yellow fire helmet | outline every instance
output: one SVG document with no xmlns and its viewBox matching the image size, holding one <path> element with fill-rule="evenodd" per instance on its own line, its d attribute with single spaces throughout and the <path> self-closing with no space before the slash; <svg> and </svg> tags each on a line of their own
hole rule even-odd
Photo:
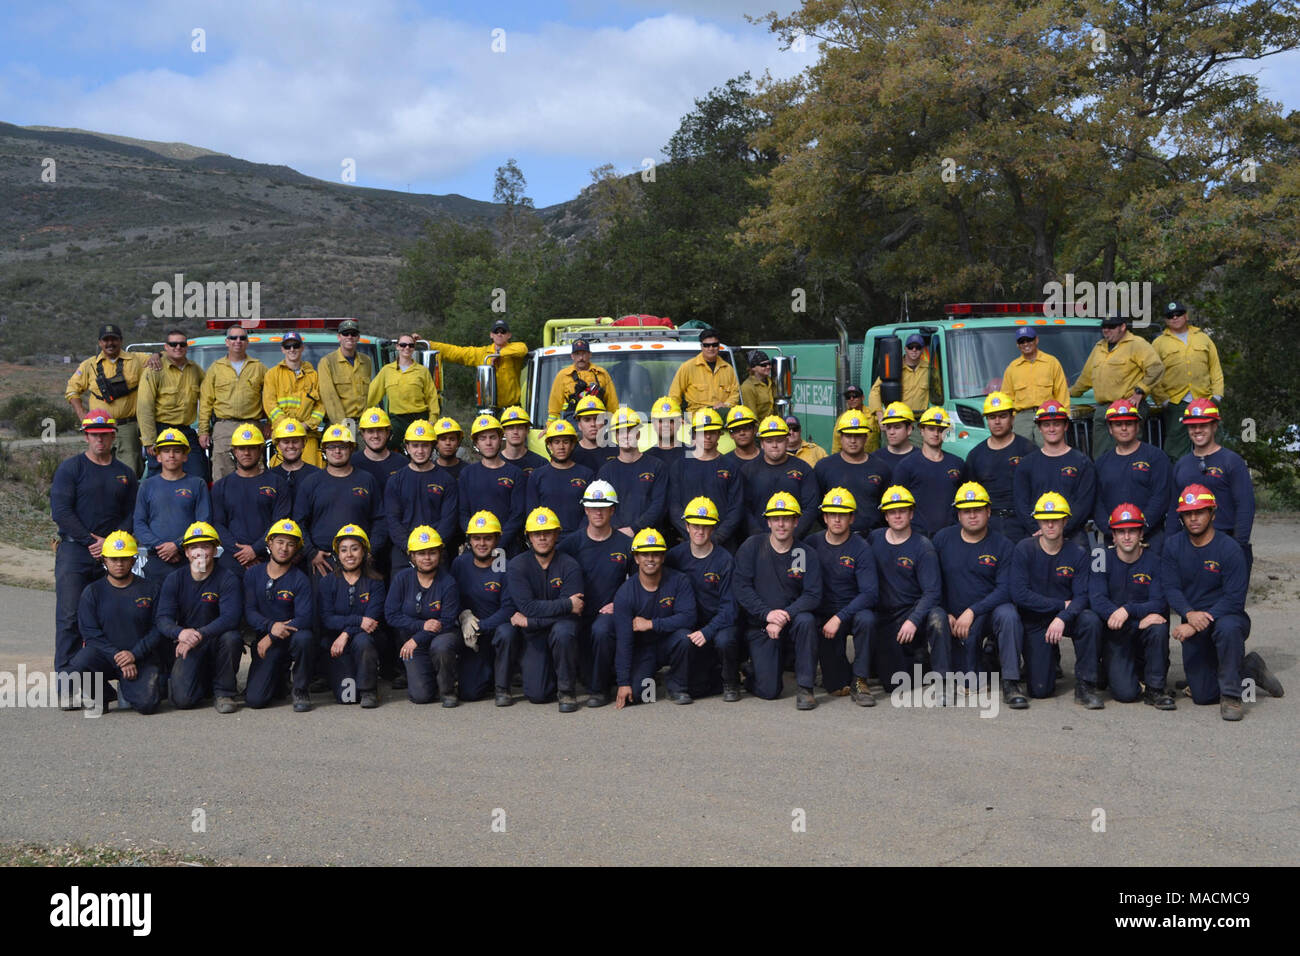
<svg viewBox="0 0 1300 956">
<path fill-rule="evenodd" d="M 911 408 L 902 402 L 895 402 L 890 404 L 885 408 L 881 422 L 884 425 L 895 423 L 915 423 L 915 415 Z"/>
<path fill-rule="evenodd" d="M 355 524 L 344 524 L 338 531 L 333 538 L 332 549 L 337 553 L 341 541 L 346 538 L 356 538 L 360 540 L 366 551 L 370 551 L 370 542 L 367 533 L 359 526 Z"/>
<path fill-rule="evenodd" d="M 894 485 L 887 488 L 882 495 L 879 510 L 884 511 L 903 508 L 915 508 L 915 500 L 911 492 L 906 488 L 900 485 Z"/>
<path fill-rule="evenodd" d="M 784 420 L 777 416 L 774 415 L 764 418 L 758 428 L 757 435 L 760 439 L 771 437 L 786 437 L 789 433 L 789 429 Z"/>
<path fill-rule="evenodd" d="M 385 410 L 379 407 L 371 407 L 364 410 L 358 418 L 358 429 L 366 429 L 391 428 L 391 421 Z"/>
<path fill-rule="evenodd" d="M 272 436 L 273 440 L 277 440 L 289 438 L 296 438 L 305 439 L 306 435 L 306 430 L 303 424 L 293 419 L 282 419 L 279 423 L 275 425 Z"/>
<path fill-rule="evenodd" d="M 435 422 L 433 429 L 435 438 L 450 434 L 463 434 L 462 429 L 457 421 L 449 417 L 442 417 Z"/>
<path fill-rule="evenodd" d="M 721 431 L 724 426 L 723 420 L 717 411 L 711 408 L 703 408 L 696 412 L 693 419 L 693 428 L 697 431 Z"/>
<path fill-rule="evenodd" d="M 842 513 L 854 513 L 857 509 L 856 500 L 853 494 L 847 489 L 843 487 L 831 487 L 824 496 L 820 506 L 821 512 Z"/>
<path fill-rule="evenodd" d="M 552 531 L 561 531 L 561 523 L 555 512 L 545 507 L 539 507 L 532 510 L 526 518 L 525 529 L 526 533 Z"/>
<path fill-rule="evenodd" d="M 1033 517 L 1049 519 L 1058 518 L 1064 519 L 1072 516 L 1068 501 L 1061 494 L 1054 492 L 1048 492 L 1039 497 L 1034 508 Z"/>
<path fill-rule="evenodd" d="M 634 553 L 657 552 L 663 552 L 668 549 L 663 535 L 653 528 L 645 528 L 638 532 L 634 537 L 631 548 Z"/>
<path fill-rule="evenodd" d="M 963 483 L 957 490 L 953 504 L 956 509 L 970 509 L 990 506 L 990 499 L 987 491 L 981 484 L 972 481 Z"/>
<path fill-rule="evenodd" d="M 682 414 L 681 406 L 676 400 L 669 396 L 662 396 L 654 401 L 651 415 L 652 419 L 663 419 L 680 418 Z"/>
<path fill-rule="evenodd" d="M 346 425 L 336 424 L 330 426 L 324 433 L 320 442 L 322 446 L 328 444 L 332 443 L 355 444 L 354 436 L 351 431 Z"/>
<path fill-rule="evenodd" d="M 699 496 L 690 500 L 686 506 L 683 515 L 683 519 L 687 524 L 714 525 L 718 524 L 720 520 L 720 514 L 714 502 L 709 497 Z"/>
<path fill-rule="evenodd" d="M 475 418 L 471 428 L 471 437 L 472 439 L 482 433 L 495 430 L 498 431 L 502 430 L 502 426 L 499 420 L 495 417 L 489 414 L 482 414 Z"/>
<path fill-rule="evenodd" d="M 602 400 L 594 395 L 585 395 L 578 402 L 574 411 L 575 417 L 582 417 L 606 414 L 607 410 Z"/>
<path fill-rule="evenodd" d="M 836 423 L 834 431 L 841 434 L 864 435 L 871 433 L 871 422 L 870 413 L 860 410 L 848 410 L 841 415 Z"/>
<path fill-rule="evenodd" d="M 725 424 L 728 429 L 748 425 L 756 425 L 757 421 L 756 414 L 748 407 L 742 404 L 733 406 L 726 415 Z"/>
<path fill-rule="evenodd" d="M 985 416 L 1002 412 L 1014 413 L 1014 403 L 1009 395 L 1001 391 L 992 391 L 986 397 L 983 404 L 983 412 Z"/>
<path fill-rule="evenodd" d="M 441 548 L 443 543 L 438 531 L 428 525 L 421 525 L 414 528 L 410 533 L 407 540 L 407 553 L 411 554 L 421 551 Z"/>
<path fill-rule="evenodd" d="M 474 513 L 469 519 L 466 531 L 467 535 L 484 534 L 502 534 L 502 526 L 496 515 L 486 510 L 481 510 Z"/>
<path fill-rule="evenodd" d="M 529 417 L 525 410 L 520 406 L 516 405 L 505 408 L 502 413 L 499 419 L 503 427 L 513 425 L 525 425 L 532 426 Z"/>
<path fill-rule="evenodd" d="M 563 419 L 557 419 L 549 423 L 544 434 L 544 441 L 548 442 L 553 439 L 566 437 L 572 438 L 576 441 L 578 436 L 574 427 L 571 423 Z"/>
<path fill-rule="evenodd" d="M 952 423 L 950 418 L 947 413 L 942 407 L 936 406 L 931 406 L 925 410 L 918 423 L 923 426 L 927 425 L 946 428 L 950 427 Z"/>
<path fill-rule="evenodd" d="M 433 425 L 425 419 L 416 419 L 409 424 L 404 435 L 404 442 L 433 442 L 434 438 Z"/>
<path fill-rule="evenodd" d="M 193 523 L 186 529 L 182 541 L 183 548 L 192 544 L 208 542 L 213 543 L 219 542 L 219 537 L 214 527 L 206 522 L 199 521 Z"/>
<path fill-rule="evenodd" d="M 165 428 L 157 437 L 154 444 L 155 449 L 160 449 L 164 447 L 182 447 L 188 450 L 190 448 L 190 444 L 186 436 L 180 430 L 173 428 Z"/>
<path fill-rule="evenodd" d="M 114 531 L 104 538 L 101 554 L 103 558 L 135 558 L 138 553 L 138 546 L 135 538 L 129 533 L 122 531 Z"/>
<path fill-rule="evenodd" d="M 231 447 L 258 447 L 265 445 L 265 439 L 261 430 L 257 426 L 245 424 L 238 427 L 232 435 L 231 442 Z"/>
<path fill-rule="evenodd" d="M 764 513 L 764 517 L 781 516 L 800 516 L 802 512 L 800 504 L 794 495 L 783 492 L 779 492 L 772 495 L 767 502 Z"/>
<path fill-rule="evenodd" d="M 296 539 L 301 543 L 303 540 L 303 535 L 297 523 L 290 519 L 282 519 L 273 523 L 266 535 L 266 540 L 269 542 L 272 537 L 279 535 L 289 536 Z"/>
<path fill-rule="evenodd" d="M 629 407 L 621 405 L 615 413 L 610 425 L 611 430 L 627 429 L 641 427 L 642 421 L 638 413 Z"/>
</svg>

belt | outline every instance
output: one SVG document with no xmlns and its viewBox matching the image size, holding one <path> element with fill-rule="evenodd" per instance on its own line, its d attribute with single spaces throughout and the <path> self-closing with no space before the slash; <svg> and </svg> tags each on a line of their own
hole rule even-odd
<svg viewBox="0 0 1300 956">
<path fill-rule="evenodd" d="M 240 423 L 245 424 L 257 424 L 261 419 L 236 419 L 216 418 L 216 422 Z"/>
<path fill-rule="evenodd" d="M 157 422 L 156 425 L 162 428 L 186 429 L 192 427 L 187 423 L 179 423 Z"/>
</svg>

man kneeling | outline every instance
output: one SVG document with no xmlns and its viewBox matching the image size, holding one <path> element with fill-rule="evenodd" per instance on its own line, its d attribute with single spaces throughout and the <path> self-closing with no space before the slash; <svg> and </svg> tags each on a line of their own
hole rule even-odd
<svg viewBox="0 0 1300 956">
<path fill-rule="evenodd" d="M 695 624 L 696 607 L 692 584 L 683 573 L 664 569 L 666 545 L 663 535 L 653 528 L 647 528 L 636 533 L 631 548 L 639 571 L 619 588 L 613 603 L 617 637 L 614 666 L 618 692 L 615 707 L 620 709 L 633 700 L 633 687 L 637 688 L 643 700 L 652 701 L 654 676 L 661 663 L 670 667 L 667 678 L 668 698 L 677 704 L 690 704 L 689 681 L 691 643 L 687 633 Z"/>
</svg>

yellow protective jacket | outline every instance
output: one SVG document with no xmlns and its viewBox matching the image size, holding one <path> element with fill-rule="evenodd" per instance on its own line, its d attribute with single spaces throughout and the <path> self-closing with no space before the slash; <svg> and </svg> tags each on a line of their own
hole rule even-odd
<svg viewBox="0 0 1300 956">
<path fill-rule="evenodd" d="M 1049 399 L 1056 399 L 1067 411 L 1069 407 L 1069 385 L 1061 364 L 1055 357 L 1040 350 L 1033 362 L 1029 361 L 1022 355 L 1010 362 L 1004 373 L 1000 390 L 1008 394 L 1012 399 L 1015 410 L 1036 409 Z"/>
<path fill-rule="evenodd" d="M 740 385 L 733 367 L 720 357 L 716 360 L 714 368 L 710 369 L 701 352 L 684 362 L 677 371 L 670 386 L 668 394 L 682 406 L 685 413 L 689 415 L 700 409 L 739 404 L 740 397 Z"/>
<path fill-rule="evenodd" d="M 740 391 L 741 402 L 752 410 L 760 422 L 766 417 L 773 414 L 775 398 L 775 389 L 771 378 L 761 381 L 751 375 L 742 382 Z"/>
<path fill-rule="evenodd" d="M 440 408 L 439 400 L 430 372 L 421 364 L 416 361 L 403 370 L 396 361 L 383 366 L 371 382 L 366 401 L 367 406 L 377 406 L 383 398 L 387 397 L 389 414 L 419 414 L 432 420 L 438 416 Z"/>
<path fill-rule="evenodd" d="M 1151 395 L 1158 404 L 1182 402 L 1189 395 L 1193 398 L 1206 398 L 1224 395 L 1225 382 L 1216 346 L 1200 328 L 1188 324 L 1186 344 L 1168 328 L 1151 343 L 1164 366 L 1164 372 Z"/>
<path fill-rule="evenodd" d="M 1095 345 L 1074 385 L 1070 389 L 1070 395 L 1078 397 L 1091 386 L 1098 404 L 1107 405 L 1122 398 L 1128 398 L 1139 385 L 1150 396 L 1163 372 L 1164 366 L 1154 348 L 1143 339 L 1127 330 L 1124 337 L 1110 350 L 1104 337 Z"/>
<path fill-rule="evenodd" d="M 147 369 L 141 379 L 138 393 L 137 416 L 142 447 L 152 447 L 160 425 L 188 425 L 196 418 L 204 372 L 197 363 L 188 360 L 183 368 L 178 368 L 170 361 L 164 359 L 162 369 L 155 371 Z"/>
<path fill-rule="evenodd" d="M 575 373 L 581 381 L 588 383 L 596 382 L 603 389 L 602 400 L 611 414 L 618 408 L 618 399 L 612 378 L 606 370 L 593 364 L 585 371 L 577 372 L 571 362 L 556 375 L 548 400 L 548 421 L 560 418 L 570 397 L 577 386 L 574 377 Z"/>
<path fill-rule="evenodd" d="M 120 422 L 136 418 L 139 382 L 145 370 L 145 356 L 138 352 L 120 352 L 117 361 L 108 359 L 102 351 L 96 355 L 83 361 L 69 379 L 65 389 L 65 398 L 70 401 L 75 397 L 81 398 L 88 414 L 92 409 L 102 409 Z M 96 367 L 99 362 L 105 378 L 112 379 L 121 370 L 125 384 L 130 391 L 110 403 L 101 395 L 96 372 Z M 84 399 L 85 393 L 89 393 L 89 400 Z"/>
<path fill-rule="evenodd" d="M 802 444 L 798 451 L 794 453 L 794 457 L 798 458 L 803 461 L 811 467 L 815 466 L 819 461 L 827 456 L 827 452 L 820 446 L 813 442 L 805 440 Z"/>
<path fill-rule="evenodd" d="M 209 435 L 211 418 L 256 421 L 263 418 L 263 388 L 267 371 L 266 366 L 257 359 L 247 358 L 238 376 L 228 357 L 223 356 L 212 363 L 205 374 L 200 392 L 198 434 Z"/>
<path fill-rule="evenodd" d="M 347 419 L 356 420 L 365 408 L 369 385 L 373 374 L 372 362 L 369 356 L 359 351 L 351 364 L 343 356 L 341 350 L 336 350 L 321 359 L 317 367 L 321 396 L 327 419 L 331 424 L 341 424 Z"/>
<path fill-rule="evenodd" d="M 493 345 L 483 346 L 459 346 L 447 343 L 430 341 L 430 347 L 439 351 L 442 360 L 468 366 L 486 365 L 487 356 L 498 353 L 497 370 L 497 403 L 503 407 L 520 404 L 520 376 L 527 357 L 526 343 L 513 341 L 498 351 Z"/>
<path fill-rule="evenodd" d="M 325 413 L 321 399 L 318 375 L 310 362 L 303 360 L 297 374 L 282 361 L 267 371 L 263 385 L 262 406 L 273 427 L 286 418 L 294 419 L 304 424 L 310 433 L 319 429 Z"/>
<path fill-rule="evenodd" d="M 918 418 L 923 411 L 930 406 L 930 388 L 931 366 L 927 359 L 922 358 L 915 368 L 909 368 L 905 362 L 902 363 L 902 401 L 916 413 Z M 883 410 L 881 395 L 881 380 L 877 378 L 870 389 L 867 407 L 874 412 Z"/>
</svg>

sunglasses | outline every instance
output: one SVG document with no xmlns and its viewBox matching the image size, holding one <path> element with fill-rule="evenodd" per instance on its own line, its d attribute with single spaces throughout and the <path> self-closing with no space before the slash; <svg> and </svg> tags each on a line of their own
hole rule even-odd
<svg viewBox="0 0 1300 956">
<path fill-rule="evenodd" d="M 360 333 L 356 330 L 348 330 L 338 333 L 341 335 L 347 337 L 359 337 Z"/>
<path fill-rule="evenodd" d="M 300 343 L 282 343 L 282 349 L 287 351 L 290 350 L 299 350 L 303 348 L 303 345 Z"/>
<path fill-rule="evenodd" d="M 701 348 L 715 349 L 720 348 L 720 342 L 709 342 L 707 343 L 701 343 Z"/>
<path fill-rule="evenodd" d="M 913 344 L 914 345 L 907 345 L 905 348 L 910 351 L 913 350 L 917 350 L 917 351 L 921 350 L 922 346 Z"/>
<path fill-rule="evenodd" d="M 413 348 L 415 343 L 406 343 L 401 342 L 397 343 L 397 348 Z"/>
<path fill-rule="evenodd" d="M 248 336 L 246 335 L 233 336 L 227 335 L 227 341 L 248 341 Z"/>
<path fill-rule="evenodd" d="M 183 340 L 174 342 L 170 341 L 165 343 L 168 347 L 177 348 L 182 348 L 187 347 L 188 343 L 187 341 Z"/>
</svg>

